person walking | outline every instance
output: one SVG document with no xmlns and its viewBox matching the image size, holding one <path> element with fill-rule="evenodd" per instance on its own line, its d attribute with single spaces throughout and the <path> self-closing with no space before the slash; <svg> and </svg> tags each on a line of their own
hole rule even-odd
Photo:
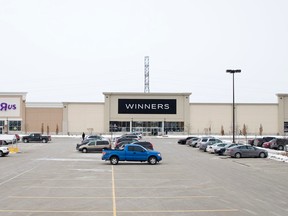
<svg viewBox="0 0 288 216">
<path fill-rule="evenodd" d="M 82 140 L 86 139 L 85 138 L 85 133 L 83 131 L 82 136 Z"/>
</svg>

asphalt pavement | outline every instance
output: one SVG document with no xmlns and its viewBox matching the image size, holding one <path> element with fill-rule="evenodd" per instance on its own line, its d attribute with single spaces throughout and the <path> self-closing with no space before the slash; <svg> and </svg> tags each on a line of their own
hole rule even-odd
<svg viewBox="0 0 288 216">
<path fill-rule="evenodd" d="M 108 162 L 101 160 L 101 153 L 82 153 L 75 150 L 76 144 L 80 142 L 80 138 L 53 138 L 51 143 L 18 143 L 19 152 L 1 158 L 0 175 L 1 196 L 0 201 L 0 216 L 7 216 L 59 216 L 88 216 L 93 215 L 108 216 L 151 216 L 180 216 L 196 215 L 207 216 L 228 216 L 269 215 L 284 216 L 288 215 L 288 164 L 268 159 L 253 158 L 249 159 L 236 159 L 208 154 L 191 147 L 177 144 L 177 139 L 143 137 L 153 143 L 155 149 L 161 152 L 163 161 L 156 165 L 138 162 L 120 162 L 114 167 Z"/>
</svg>

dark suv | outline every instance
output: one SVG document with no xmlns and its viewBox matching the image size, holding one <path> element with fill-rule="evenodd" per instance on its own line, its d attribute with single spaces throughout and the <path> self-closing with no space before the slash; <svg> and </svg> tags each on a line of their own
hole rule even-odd
<svg viewBox="0 0 288 216">
<path fill-rule="evenodd" d="M 284 150 L 286 145 L 288 145 L 288 139 L 278 138 L 271 140 L 271 143 L 270 148 L 273 149 L 280 150 Z"/>
<path fill-rule="evenodd" d="M 140 145 L 149 150 L 154 150 L 153 145 L 151 142 L 145 141 L 137 141 L 133 142 L 133 144 L 137 144 Z M 122 141 L 119 145 L 115 146 L 115 149 L 123 149 L 126 144 L 130 144 L 128 143 L 123 143 L 122 145 Z"/>
</svg>

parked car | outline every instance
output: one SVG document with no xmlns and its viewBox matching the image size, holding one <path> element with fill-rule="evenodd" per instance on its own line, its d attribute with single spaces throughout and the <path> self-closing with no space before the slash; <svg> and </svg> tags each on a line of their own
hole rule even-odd
<svg viewBox="0 0 288 216">
<path fill-rule="evenodd" d="M 111 149 L 111 146 L 109 141 L 107 140 L 89 140 L 88 143 L 83 145 L 79 146 L 78 150 L 84 153 L 90 152 L 94 152 L 101 151 L 104 149 Z"/>
<path fill-rule="evenodd" d="M 0 146 L 0 157 L 1 157 L 5 156 L 9 154 L 9 148 L 5 146 Z"/>
<path fill-rule="evenodd" d="M 262 147 L 267 148 L 271 148 L 271 145 L 274 139 L 272 139 L 272 140 L 268 142 L 264 142 L 262 145 Z"/>
<path fill-rule="evenodd" d="M 153 145 L 151 142 L 147 141 L 135 141 L 137 142 L 133 142 L 133 144 L 137 144 L 140 145 L 149 150 L 154 150 Z"/>
<path fill-rule="evenodd" d="M 21 137 L 20 138 L 19 134 L 15 134 L 16 140 L 19 141 L 20 141 Z"/>
<path fill-rule="evenodd" d="M 137 139 L 138 140 L 142 139 L 142 136 L 141 136 L 137 134 L 125 134 L 123 135 L 116 140 L 123 138 Z"/>
<path fill-rule="evenodd" d="M 180 139 L 176 142 L 179 144 L 187 144 L 187 141 L 194 138 L 198 138 L 194 136 L 188 136 L 188 137 L 181 139 Z"/>
<path fill-rule="evenodd" d="M 90 140 L 109 140 L 103 137 L 104 136 L 94 135 L 90 135 L 86 137 L 85 138 L 85 139 L 81 141 L 81 144 L 86 143 Z"/>
<path fill-rule="evenodd" d="M 7 134 L 0 134 L 0 139 L 2 142 L 2 144 L 6 145 L 16 143 L 17 141 L 17 137 L 15 135 Z"/>
<path fill-rule="evenodd" d="M 124 143 L 122 142 L 118 145 L 117 146 L 115 149 L 124 149 L 124 147 L 128 144 L 136 144 L 140 145 L 148 150 L 154 150 L 153 145 L 152 143 L 145 141 L 135 141 L 137 142 L 129 143 Z"/>
<path fill-rule="evenodd" d="M 22 140 L 24 143 L 33 142 L 37 142 L 48 143 L 46 142 L 51 141 L 51 136 L 49 135 L 43 135 L 40 133 L 32 133 L 27 136 L 23 136 L 22 138 Z"/>
<path fill-rule="evenodd" d="M 202 139 L 203 138 L 193 138 L 189 140 L 188 141 L 188 145 L 192 147 L 196 148 L 198 144 Z"/>
<path fill-rule="evenodd" d="M 284 150 L 286 145 L 288 145 L 288 139 L 281 138 L 278 138 L 271 140 L 271 143 L 270 148 L 273 149 L 279 150 L 283 151 Z"/>
<path fill-rule="evenodd" d="M 103 136 L 99 135 L 89 135 L 84 138 L 86 139 L 93 139 L 104 140 L 105 138 Z"/>
<path fill-rule="evenodd" d="M 209 138 L 202 139 L 200 143 L 199 141 L 199 150 L 203 150 L 205 153 L 208 145 L 212 145 L 216 143 L 223 143 L 223 141 L 219 139 L 209 137 Z"/>
<path fill-rule="evenodd" d="M 227 144 L 225 143 L 221 142 L 223 143 L 215 143 L 211 145 L 208 145 L 206 149 L 207 152 L 213 154 L 217 152 L 223 147 Z"/>
<path fill-rule="evenodd" d="M 131 141 L 131 139 L 127 139 L 129 140 L 125 140 L 118 143 L 114 146 L 114 149 L 119 149 L 123 148 L 126 144 L 130 144 L 137 141 L 138 140 Z"/>
<path fill-rule="evenodd" d="M 232 157 L 238 158 L 245 157 L 255 157 L 266 158 L 268 155 L 268 151 L 262 148 L 254 147 L 256 146 L 244 145 L 238 145 L 240 146 L 236 146 L 229 148 L 225 151 L 225 155 Z"/>
<path fill-rule="evenodd" d="M 186 141 L 186 145 L 193 146 L 194 143 L 198 141 L 197 140 L 200 138 L 198 137 L 194 137 L 196 138 L 192 138 Z"/>
<path fill-rule="evenodd" d="M 256 138 L 252 141 L 250 141 L 250 144 L 256 146 L 262 147 L 262 146 L 264 142 L 268 142 L 273 139 L 275 139 L 275 137 L 263 137 L 261 138 Z"/>
<path fill-rule="evenodd" d="M 141 140 L 142 138 L 142 133 L 138 132 L 132 132 L 130 133 L 129 133 L 122 135 L 122 137 L 132 135 L 136 135 L 140 137 Z"/>
<path fill-rule="evenodd" d="M 160 152 L 152 150 L 148 150 L 145 148 L 139 145 L 135 144 L 128 144 L 121 150 L 111 150 L 103 149 L 102 154 L 102 160 L 109 160 L 112 165 L 116 165 L 120 161 L 142 161 L 140 162 L 147 161 L 152 165 L 154 165 L 158 162 L 162 160 L 162 157 Z"/>
<path fill-rule="evenodd" d="M 222 147 L 221 148 L 216 150 L 215 153 L 219 155 L 223 155 L 225 151 L 229 148 L 236 146 L 242 145 L 243 144 L 233 143 L 226 143 L 226 145 Z"/>
<path fill-rule="evenodd" d="M 128 137 L 121 137 L 123 138 L 119 138 L 115 141 L 114 146 L 116 146 L 120 143 L 124 141 L 126 141 L 132 143 L 138 141 L 139 139 L 132 138 Z"/>
</svg>

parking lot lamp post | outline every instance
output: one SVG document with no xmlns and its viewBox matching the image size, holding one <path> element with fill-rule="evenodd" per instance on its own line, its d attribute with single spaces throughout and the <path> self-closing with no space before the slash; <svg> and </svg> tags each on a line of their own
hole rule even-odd
<svg viewBox="0 0 288 216">
<path fill-rule="evenodd" d="M 232 126 L 233 137 L 233 141 L 231 142 L 235 143 L 235 98 L 234 83 L 234 74 L 237 73 L 241 73 L 241 70 L 239 69 L 233 70 L 229 69 L 225 71 L 228 73 L 231 73 L 233 77 L 233 103 L 232 107 L 233 111 L 233 118 L 232 116 L 233 120 L 231 121 L 233 121 Z"/>
</svg>

